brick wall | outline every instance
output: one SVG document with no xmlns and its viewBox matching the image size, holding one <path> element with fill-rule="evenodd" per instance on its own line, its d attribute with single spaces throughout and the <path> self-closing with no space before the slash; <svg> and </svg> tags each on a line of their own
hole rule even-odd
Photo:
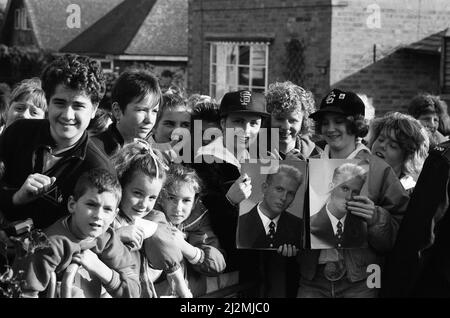
<svg viewBox="0 0 450 318">
<path fill-rule="evenodd" d="M 450 26 L 450 0 L 398 0 L 394 1 L 386 0 L 357 0 L 341 1 L 333 0 L 331 44 L 330 86 L 353 90 L 367 95 L 372 100 L 378 115 L 389 110 L 404 110 L 410 99 L 417 93 L 423 91 L 434 93 L 439 93 L 439 55 L 426 55 L 398 50 L 403 47 L 440 31 Z M 380 29 L 369 17 L 374 11 L 368 12 L 369 5 L 379 5 L 380 11 Z M 374 62 L 374 45 L 376 46 L 375 63 Z"/>
<path fill-rule="evenodd" d="M 199 92 L 209 94 L 209 62 L 210 57 L 209 46 L 205 34 L 228 34 L 247 37 L 253 34 L 273 34 L 274 38 L 269 47 L 269 59 L 268 82 L 283 81 L 287 79 L 285 74 L 286 44 L 290 39 L 295 38 L 303 41 L 305 46 L 304 59 L 304 82 L 298 84 L 310 90 L 317 96 L 323 95 L 329 87 L 329 77 L 328 68 L 330 56 L 331 12 L 330 0 L 254 0 L 250 1 L 234 0 L 189 0 L 189 40 L 188 84 L 191 92 Z"/>
</svg>

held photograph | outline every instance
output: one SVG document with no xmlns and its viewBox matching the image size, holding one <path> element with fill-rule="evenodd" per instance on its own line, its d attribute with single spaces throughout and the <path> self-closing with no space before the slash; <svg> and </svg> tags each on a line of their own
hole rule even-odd
<svg viewBox="0 0 450 318">
<path fill-rule="evenodd" d="M 358 196 L 362 195 L 367 187 L 368 169 L 368 162 L 355 159 L 310 159 L 309 166 L 310 177 L 309 181 L 310 189 L 310 236 L 312 249 L 351 248 L 367 247 L 367 227 L 363 219 L 353 214 L 348 208 L 348 202 L 358 200 Z"/>
<path fill-rule="evenodd" d="M 261 164 L 242 164 L 242 171 L 252 180 L 252 196 L 240 203 L 237 236 L 237 247 L 241 249 L 266 249 L 270 250 L 277 249 L 280 245 L 291 244 L 301 248 L 303 228 L 303 207 L 306 182 L 306 162 L 302 161 L 287 160 L 282 161 L 266 174 L 260 173 Z"/>
</svg>

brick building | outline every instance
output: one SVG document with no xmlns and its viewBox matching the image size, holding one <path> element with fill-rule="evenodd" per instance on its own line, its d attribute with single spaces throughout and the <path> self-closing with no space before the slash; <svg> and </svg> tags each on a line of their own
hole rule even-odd
<svg viewBox="0 0 450 318">
<path fill-rule="evenodd" d="M 442 48 L 442 42 L 450 23 L 450 1 L 446 0 L 350 0 L 346 1 L 332 0 L 253 0 L 249 1 L 231 0 L 189 0 L 188 83 L 190 91 L 208 93 L 220 99 L 227 90 L 245 87 L 254 90 L 264 91 L 269 83 L 289 79 L 311 90 L 319 101 L 330 88 L 350 89 L 365 95 L 374 105 L 378 114 L 391 110 L 404 110 L 408 102 L 416 93 L 424 91 L 439 94 L 449 87 L 446 76 L 450 77 L 450 58 L 444 59 L 445 52 Z"/>
</svg>

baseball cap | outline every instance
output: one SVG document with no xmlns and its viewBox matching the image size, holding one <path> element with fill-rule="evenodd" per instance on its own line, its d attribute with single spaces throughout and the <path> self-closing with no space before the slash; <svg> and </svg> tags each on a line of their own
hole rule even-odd
<svg viewBox="0 0 450 318">
<path fill-rule="evenodd" d="M 265 97 L 262 93 L 252 92 L 245 90 L 240 90 L 233 92 L 229 92 L 224 95 L 221 101 L 219 111 L 220 117 L 224 117 L 231 113 L 247 113 L 256 114 L 265 117 L 270 117 L 269 113 L 266 111 L 266 101 Z"/>
<path fill-rule="evenodd" d="M 311 119 L 318 120 L 324 113 L 329 112 L 338 113 L 346 116 L 365 115 L 365 104 L 358 95 L 352 92 L 339 90 L 340 89 L 333 89 L 321 102 L 320 109 L 309 116 Z"/>
</svg>

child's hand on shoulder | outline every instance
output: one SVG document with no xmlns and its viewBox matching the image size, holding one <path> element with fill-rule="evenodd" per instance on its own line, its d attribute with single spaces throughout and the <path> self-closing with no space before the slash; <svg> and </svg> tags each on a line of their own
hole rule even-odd
<svg viewBox="0 0 450 318">
<path fill-rule="evenodd" d="M 125 243 L 131 243 L 133 249 L 140 249 L 142 245 L 144 237 L 144 230 L 138 226 L 134 225 L 129 225 L 120 228 L 116 230 L 116 232 L 119 236 L 122 242 Z"/>
</svg>

